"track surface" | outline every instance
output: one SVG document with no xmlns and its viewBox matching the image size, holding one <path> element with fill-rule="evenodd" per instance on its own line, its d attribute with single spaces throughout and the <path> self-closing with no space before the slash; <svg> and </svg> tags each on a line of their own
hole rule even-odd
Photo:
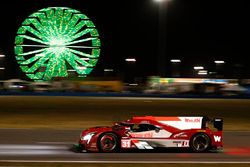
<svg viewBox="0 0 250 167">
<path fill-rule="evenodd" d="M 132 98 L 117 98 L 119 97 L 107 98 L 67 97 L 29 97 L 1 96 L 0 111 L 1 119 L 0 126 L 0 162 L 12 162 L 35 161 L 44 162 L 48 161 L 67 162 L 74 162 L 117 163 L 182 163 L 250 163 L 250 132 L 238 131 L 228 131 L 224 133 L 224 152 L 220 153 L 207 153 L 201 154 L 184 152 L 186 153 L 168 151 L 164 152 L 144 153 L 140 152 L 108 154 L 94 153 L 75 153 L 70 150 L 72 144 L 77 142 L 81 129 L 76 129 L 79 128 L 106 123 L 127 119 L 134 115 L 207 115 L 214 117 L 221 117 L 225 119 L 225 130 L 247 130 L 250 128 L 249 124 L 250 112 L 250 100 L 244 100 L 193 99 Z M 19 129 L 27 127 L 38 128 L 36 129 Z M 59 129 L 69 129 L 67 130 L 52 130 L 53 127 Z M 11 127 L 14 129 L 3 129 L 3 127 Z M 38 129 L 40 128 L 48 128 L 46 129 Z"/>
<path fill-rule="evenodd" d="M 250 132 L 224 132 L 224 152 L 220 153 L 204 153 L 200 154 L 196 153 L 190 153 L 186 152 L 184 153 L 168 151 L 164 152 L 144 153 L 139 152 L 127 153 L 75 153 L 70 150 L 72 144 L 76 142 L 81 131 L 82 130 L 70 130 L 24 129 L 0 129 L 0 162 L 38 161 L 44 162 L 48 161 L 67 162 L 94 162 L 98 163 L 105 162 L 117 162 L 122 163 L 141 162 L 165 163 L 169 162 L 176 163 L 224 163 L 250 163 Z"/>
</svg>

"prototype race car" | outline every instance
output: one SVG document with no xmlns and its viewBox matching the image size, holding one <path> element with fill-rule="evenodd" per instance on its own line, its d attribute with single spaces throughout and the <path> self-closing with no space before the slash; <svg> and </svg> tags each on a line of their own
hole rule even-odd
<svg viewBox="0 0 250 167">
<path fill-rule="evenodd" d="M 158 148 L 188 148 L 195 152 L 205 152 L 212 149 L 222 149 L 223 145 L 222 140 L 223 120 L 220 118 L 210 119 L 204 116 L 197 117 L 164 117 L 144 116 L 142 117 L 133 117 L 132 119 L 121 122 L 115 122 L 113 126 L 109 127 L 98 127 L 90 128 L 85 130 L 81 133 L 77 149 L 82 152 L 90 151 L 93 152 L 118 152 L 124 149 L 141 149 L 143 150 L 150 149 L 150 150 Z M 213 123 L 213 127 L 209 126 Z"/>
</svg>

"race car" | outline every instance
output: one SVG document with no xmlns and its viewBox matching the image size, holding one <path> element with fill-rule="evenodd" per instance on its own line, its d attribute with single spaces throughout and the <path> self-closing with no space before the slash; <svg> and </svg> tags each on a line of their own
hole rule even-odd
<svg viewBox="0 0 250 167">
<path fill-rule="evenodd" d="M 177 117 L 143 116 L 136 116 L 131 119 L 120 122 L 115 122 L 111 127 L 95 127 L 84 130 L 80 135 L 80 139 L 76 147 L 80 152 L 117 152 L 128 149 L 150 150 L 160 148 L 188 148 L 194 152 L 205 152 L 211 150 L 221 150 L 223 147 L 222 139 L 223 123 L 223 119 L 219 118 L 211 119 L 205 116 L 196 116 L 192 117 L 188 116 Z"/>
</svg>

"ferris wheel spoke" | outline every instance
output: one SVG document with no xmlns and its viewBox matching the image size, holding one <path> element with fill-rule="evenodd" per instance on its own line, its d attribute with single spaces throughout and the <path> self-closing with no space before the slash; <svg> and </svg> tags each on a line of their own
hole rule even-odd
<svg viewBox="0 0 250 167">
<path fill-rule="evenodd" d="M 33 64 L 33 66 L 26 71 L 29 73 L 33 73 L 38 70 L 41 66 L 43 66 L 46 61 L 51 57 L 51 54 L 47 54 L 47 55 L 41 58 Z"/>
<path fill-rule="evenodd" d="M 23 26 L 23 28 L 24 28 L 31 33 L 42 40 L 44 39 L 40 38 L 43 36 L 37 31 L 33 28 L 29 26 Z"/>
<path fill-rule="evenodd" d="M 86 71 L 87 67 L 82 67 L 77 64 L 74 58 L 73 59 L 71 54 L 69 57 L 65 57 L 65 58 L 69 64 L 73 69 L 75 69 L 78 74 L 85 75 L 86 73 Z"/>
<path fill-rule="evenodd" d="M 62 26 L 63 22 L 62 23 L 63 19 L 62 21 L 63 15 L 63 10 L 64 9 L 60 8 L 59 9 L 55 11 L 55 18 L 56 16 L 55 20 L 55 24 L 54 24 L 57 29 L 58 34 L 61 34 L 62 32 L 62 28 L 63 24 Z"/>
<path fill-rule="evenodd" d="M 18 35 L 21 37 L 35 42 L 41 43 L 46 45 L 47 44 L 49 43 L 47 42 L 45 42 L 36 38 L 25 35 Z"/>
<path fill-rule="evenodd" d="M 92 55 L 82 52 L 72 49 L 69 48 L 70 52 L 80 55 L 85 57 L 92 58 L 98 58 L 94 55 Z"/>
<path fill-rule="evenodd" d="M 67 32 L 67 34 L 71 36 L 73 31 L 75 31 L 74 28 L 76 24 L 80 18 L 75 14 L 73 14 L 72 18 L 70 20 L 67 25 L 66 30 L 65 28 L 65 32 Z"/>
<path fill-rule="evenodd" d="M 38 53 L 42 52 L 46 50 L 46 48 L 38 50 L 37 50 L 24 53 L 19 54 L 19 55 L 24 56 Z"/>
<path fill-rule="evenodd" d="M 84 49 L 93 49 L 98 48 L 100 47 L 90 46 L 65 46 L 68 48 L 74 48 L 78 49 L 76 48 L 81 49 L 81 48 Z"/>
<path fill-rule="evenodd" d="M 72 58 L 83 66 L 88 67 L 93 67 L 93 65 L 82 59 L 75 55 L 76 54 L 71 53 Z"/>
<path fill-rule="evenodd" d="M 64 56 L 66 55 L 63 55 L 61 59 L 58 59 L 58 63 L 56 67 L 54 67 L 58 69 L 57 77 L 63 77 L 68 76 L 67 68 L 66 65 Z"/>
<path fill-rule="evenodd" d="M 81 20 L 77 25 L 73 26 L 72 27 L 68 32 L 69 35 L 71 36 L 75 34 L 85 25 L 85 21 Z"/>
<path fill-rule="evenodd" d="M 48 46 L 46 45 L 29 45 L 21 44 L 23 45 L 18 45 L 16 46 L 27 47 L 33 47 L 44 48 L 48 48 Z"/>
<path fill-rule="evenodd" d="M 56 77 L 67 76 L 68 74 L 67 72 L 65 63 L 63 63 L 64 59 L 63 61 L 64 58 L 60 59 L 57 59 L 57 54 L 59 53 L 55 53 L 51 54 L 53 55 L 51 59 L 49 61 L 47 65 L 46 70 L 44 76 L 44 77 L 46 80 L 50 80 L 52 77 Z"/>
<path fill-rule="evenodd" d="M 72 42 L 66 43 L 66 45 L 70 45 L 84 42 L 91 41 L 97 38 L 85 38 L 87 39 L 77 40 Z"/>
<path fill-rule="evenodd" d="M 47 67 L 46 65 L 46 70 L 44 76 L 45 80 L 49 80 L 54 76 L 56 71 L 55 72 L 55 68 L 54 68 L 57 62 L 56 58 L 57 57 L 53 56 L 52 57 L 48 62 Z"/>
<path fill-rule="evenodd" d="M 37 19 L 38 18 L 31 18 L 26 21 L 28 21 L 28 25 L 29 24 L 35 25 L 34 26 L 38 31 L 39 35 L 38 33 L 37 37 L 46 42 L 48 42 L 47 36 L 48 38 L 47 34 L 48 35 L 47 31 L 45 31 L 45 30 L 41 24 Z"/>
<path fill-rule="evenodd" d="M 49 38 L 52 34 L 53 35 L 51 31 L 49 30 L 51 30 L 50 27 L 49 21 L 45 15 L 44 16 L 40 21 L 42 24 L 42 29 L 43 35 L 46 39 L 47 43 Z"/>
<path fill-rule="evenodd" d="M 69 25 L 68 24 L 72 16 L 72 13 L 68 11 L 70 10 L 65 10 L 64 12 L 63 19 L 63 25 L 65 26 L 62 26 L 62 31 L 64 35 L 68 33 L 68 30 L 67 32 Z"/>
<path fill-rule="evenodd" d="M 27 60 L 21 62 L 20 64 L 23 65 L 27 65 L 34 62 L 35 61 L 39 59 L 43 56 L 45 55 L 43 54 L 39 54 L 35 55 L 35 56 L 30 58 Z"/>
<path fill-rule="evenodd" d="M 72 41 L 90 32 L 90 29 L 86 29 L 74 35 L 71 39 Z"/>
<path fill-rule="evenodd" d="M 43 76 L 44 76 L 44 72 L 37 72 L 34 74 L 27 74 L 28 77 L 36 80 L 42 80 Z"/>
<path fill-rule="evenodd" d="M 76 33 L 86 25 L 87 20 L 81 20 L 75 27 L 74 26 L 75 30 Z"/>
</svg>

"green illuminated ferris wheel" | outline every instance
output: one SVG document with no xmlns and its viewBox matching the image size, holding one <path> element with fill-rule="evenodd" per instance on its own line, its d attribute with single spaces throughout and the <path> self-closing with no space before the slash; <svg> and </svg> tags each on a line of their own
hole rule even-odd
<svg viewBox="0 0 250 167">
<path fill-rule="evenodd" d="M 68 8 L 60 7 L 49 7 L 32 14 L 23 22 L 17 33 L 15 40 L 15 49 L 16 59 L 22 71 L 26 74 L 28 78 L 35 80 L 50 80 L 55 77 L 70 77 L 70 75 L 85 76 L 90 74 L 97 62 L 100 54 L 100 46 L 101 44 L 98 33 L 92 21 L 85 15 L 80 13 L 79 11 Z"/>
</svg>

